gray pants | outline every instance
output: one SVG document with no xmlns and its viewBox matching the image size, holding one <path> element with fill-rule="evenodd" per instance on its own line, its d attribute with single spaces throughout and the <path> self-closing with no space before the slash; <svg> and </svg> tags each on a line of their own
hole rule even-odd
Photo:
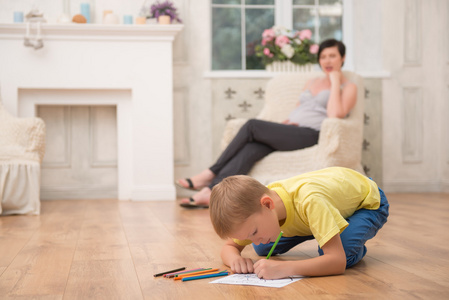
<svg viewBox="0 0 449 300">
<path fill-rule="evenodd" d="M 309 128 L 283 124 L 254 119 L 251 119 L 243 125 L 235 137 L 210 169 L 216 176 L 209 187 L 212 188 L 223 179 L 229 176 L 236 175 L 243 175 L 247 174 L 255 163 L 272 152 L 275 151 L 289 151 L 301 149 L 315 145 L 318 141 L 319 131 Z"/>
</svg>

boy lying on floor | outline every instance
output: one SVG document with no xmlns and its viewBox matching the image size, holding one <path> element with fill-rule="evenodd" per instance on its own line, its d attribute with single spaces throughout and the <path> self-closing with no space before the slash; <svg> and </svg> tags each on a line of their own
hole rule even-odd
<svg viewBox="0 0 449 300">
<path fill-rule="evenodd" d="M 249 176 L 239 175 L 228 177 L 213 188 L 210 203 L 210 217 L 215 230 L 221 238 L 228 239 L 222 249 L 221 258 L 235 273 L 256 273 L 260 279 L 277 279 L 295 275 L 310 276 L 318 276 L 342 274 L 346 268 L 352 267 L 364 257 L 367 251 L 365 245 L 366 241 L 374 237 L 378 231 L 387 221 L 389 205 L 386 196 L 374 181 L 353 170 L 340 167 L 331 167 L 275 182 L 265 186 Z M 260 255 L 267 255 L 282 229 L 283 235 L 272 254 L 282 254 L 304 241 L 315 238 L 319 244 L 318 257 L 303 260 L 285 261 L 262 259 L 254 263 L 251 259 L 242 257 L 241 252 L 245 247 L 253 242 L 255 251 Z"/>
</svg>

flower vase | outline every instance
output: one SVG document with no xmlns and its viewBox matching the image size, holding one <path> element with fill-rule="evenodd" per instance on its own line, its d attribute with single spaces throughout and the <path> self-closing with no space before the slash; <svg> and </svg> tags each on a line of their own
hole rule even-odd
<svg viewBox="0 0 449 300">
<path fill-rule="evenodd" d="M 158 17 L 158 23 L 161 24 L 166 25 L 171 24 L 171 17 L 167 15 L 162 15 Z"/>
<path fill-rule="evenodd" d="M 267 65 L 266 66 L 266 70 L 270 72 L 298 72 L 307 73 L 312 72 L 312 64 L 301 65 L 295 64 L 290 61 L 276 61 L 272 63 Z"/>
</svg>

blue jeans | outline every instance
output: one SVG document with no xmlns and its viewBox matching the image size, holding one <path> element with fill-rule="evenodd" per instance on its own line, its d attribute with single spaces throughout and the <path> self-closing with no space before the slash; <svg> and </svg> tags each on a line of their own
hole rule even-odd
<svg viewBox="0 0 449 300">
<path fill-rule="evenodd" d="M 389 214 L 389 204 L 383 191 L 379 188 L 381 201 L 380 202 L 380 207 L 376 210 L 361 209 L 356 211 L 353 215 L 346 219 L 349 224 L 346 228 L 340 235 L 341 240 L 345 251 L 347 261 L 346 268 L 350 268 L 361 260 L 365 255 L 367 251 L 365 244 L 368 240 L 374 237 L 380 228 L 387 222 L 387 218 Z M 281 254 L 286 252 L 297 245 L 307 240 L 314 239 L 314 236 L 296 236 L 294 237 L 282 237 L 274 250 L 273 255 L 277 254 Z M 273 243 L 261 244 L 258 245 L 252 244 L 257 254 L 261 256 L 266 256 L 271 249 Z M 318 251 L 319 255 L 324 255 L 322 249 L 318 246 Z"/>
</svg>

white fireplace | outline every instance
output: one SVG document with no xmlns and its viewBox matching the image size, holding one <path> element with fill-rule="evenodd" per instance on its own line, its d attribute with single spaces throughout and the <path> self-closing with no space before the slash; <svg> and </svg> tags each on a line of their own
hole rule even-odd
<svg viewBox="0 0 449 300">
<path fill-rule="evenodd" d="M 8 111 L 20 117 L 36 116 L 36 106 L 41 105 L 115 105 L 117 109 L 118 171 L 118 199 L 123 200 L 175 200 L 173 149 L 173 76 L 172 43 L 177 33 L 182 30 L 183 25 L 103 25 L 97 24 L 43 25 L 43 48 L 36 50 L 22 45 L 26 26 L 22 24 L 0 24 L 0 92 L 1 100 Z M 82 98 L 70 96 L 75 92 L 99 96 Z M 115 91 L 117 97 L 106 97 Z M 46 97 L 46 90 L 53 97 Z"/>
</svg>

